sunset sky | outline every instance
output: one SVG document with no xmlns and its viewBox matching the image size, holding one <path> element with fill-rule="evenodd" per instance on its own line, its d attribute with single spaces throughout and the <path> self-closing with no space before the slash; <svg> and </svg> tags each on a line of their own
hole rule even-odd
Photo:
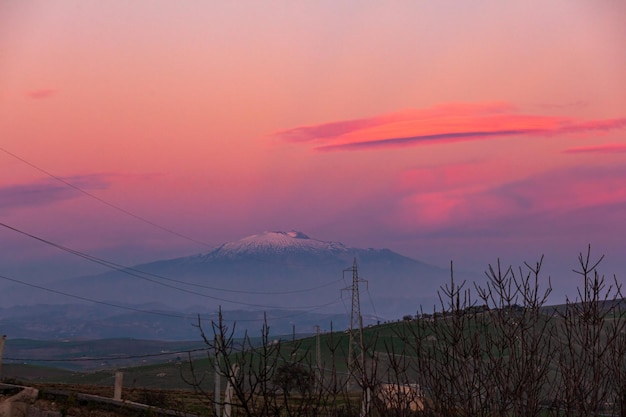
<svg viewBox="0 0 626 417">
<path fill-rule="evenodd" d="M 535 263 L 543 253 L 556 290 L 574 297 L 576 257 L 591 244 L 593 253 L 607 255 L 601 271 L 626 283 L 626 4 L 619 0 L 492 1 L 253 1 L 39 1 L 0 2 L 0 222 L 36 236 L 126 265 L 203 252 L 212 246 L 269 230 L 299 230 L 317 239 L 339 241 L 350 246 L 384 248 L 445 268 L 452 259 L 459 268 L 481 271 L 500 257 L 505 264 Z M 0 227 L 0 274 L 31 282 L 103 271 L 98 267 L 7 228 Z"/>
</svg>

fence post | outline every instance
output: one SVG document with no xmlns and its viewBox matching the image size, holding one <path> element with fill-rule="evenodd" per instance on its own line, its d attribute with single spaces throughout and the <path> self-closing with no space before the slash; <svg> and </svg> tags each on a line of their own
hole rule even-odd
<svg viewBox="0 0 626 417">
<path fill-rule="evenodd" d="M 7 336 L 5 335 L 3 335 L 0 339 L 0 382 L 2 379 L 2 364 L 3 352 L 5 341 Z"/>
<path fill-rule="evenodd" d="M 123 374 L 124 373 L 120 371 L 116 371 L 115 376 L 114 396 L 113 399 L 121 402 L 122 396 Z"/>
<path fill-rule="evenodd" d="M 232 384 L 236 383 L 236 379 L 239 371 L 239 365 L 235 363 L 231 368 L 231 373 L 227 381 L 226 392 L 225 390 L 224 410 L 223 417 L 231 417 L 232 404 L 233 394 L 234 389 Z"/>
</svg>

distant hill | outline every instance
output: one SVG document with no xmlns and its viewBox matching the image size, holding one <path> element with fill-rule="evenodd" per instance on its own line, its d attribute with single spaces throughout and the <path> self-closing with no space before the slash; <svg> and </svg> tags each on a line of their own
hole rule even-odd
<svg viewBox="0 0 626 417">
<path fill-rule="evenodd" d="M 45 286 L 55 290 L 113 304 L 179 312 L 192 315 L 202 312 L 215 312 L 221 305 L 224 311 L 253 311 L 288 310 L 286 323 L 302 322 L 306 316 L 318 318 L 334 315 L 346 316 L 352 307 L 350 290 L 343 290 L 352 286 L 352 266 L 356 258 L 359 278 L 368 282 L 360 282 L 361 313 L 372 321 L 398 318 L 405 314 L 414 314 L 422 304 L 429 311 L 437 301 L 436 290 L 449 279 L 448 271 L 401 255 L 388 249 L 359 248 L 349 247 L 341 243 L 314 239 L 301 232 L 266 232 L 224 244 L 209 252 L 191 256 L 158 261 L 96 275 L 61 280 Z M 24 304 L 76 303 L 74 299 L 22 287 L 9 289 L 0 295 L 1 305 L 6 307 Z M 112 307 L 100 306 L 99 313 L 100 326 L 106 327 L 110 317 L 126 316 L 125 321 L 136 320 L 137 313 L 117 311 Z M 164 321 L 165 317 L 147 317 L 146 322 Z M 99 337 L 111 337 L 120 335 L 101 335 Z"/>
</svg>

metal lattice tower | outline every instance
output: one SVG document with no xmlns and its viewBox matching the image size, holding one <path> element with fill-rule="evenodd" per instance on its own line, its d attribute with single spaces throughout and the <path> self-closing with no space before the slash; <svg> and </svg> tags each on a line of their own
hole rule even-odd
<svg viewBox="0 0 626 417">
<path fill-rule="evenodd" d="M 350 334 L 348 360 L 348 368 L 350 375 L 348 381 L 348 389 L 354 388 L 354 383 L 360 380 L 358 383 L 363 391 L 363 396 L 360 416 L 364 417 L 369 414 L 371 397 L 370 385 L 368 381 L 366 366 L 366 358 L 363 334 L 362 316 L 360 310 L 359 282 L 365 282 L 367 285 L 367 281 L 359 279 L 356 256 L 352 267 L 344 270 L 344 279 L 345 277 L 345 272 L 352 271 L 352 286 L 343 290 L 351 290 L 352 298 L 350 329 Z"/>
<path fill-rule="evenodd" d="M 349 334 L 350 334 L 348 360 L 348 369 L 354 376 L 355 372 L 355 360 L 357 355 L 361 356 L 361 367 L 364 361 L 363 337 L 362 320 L 360 308 L 359 282 L 368 282 L 360 279 L 359 280 L 356 256 L 352 267 L 344 270 L 344 274 L 350 271 L 352 272 L 352 286 L 344 289 L 345 290 L 351 290 L 351 316 Z"/>
</svg>

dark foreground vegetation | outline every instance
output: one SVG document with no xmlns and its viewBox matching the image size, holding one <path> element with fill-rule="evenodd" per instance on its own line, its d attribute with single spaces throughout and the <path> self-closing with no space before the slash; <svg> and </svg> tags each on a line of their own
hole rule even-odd
<svg viewBox="0 0 626 417">
<path fill-rule="evenodd" d="M 510 416 L 626 416 L 626 305 L 615 277 L 608 279 L 597 271 L 601 258 L 594 261 L 588 251 L 580 255 L 575 273 L 581 283 L 577 297 L 560 306 L 544 305 L 551 290 L 549 279 L 541 274 L 541 261 L 515 268 L 496 265 L 488 267 L 486 284 L 458 283 L 452 272 L 450 283 L 440 291 L 441 304 L 434 312 L 423 312 L 396 323 L 345 332 L 332 332 L 301 340 L 279 341 L 270 339 L 267 324 L 261 330 L 261 338 L 233 339 L 234 329 L 227 327 L 221 317 L 209 325 L 198 321 L 198 327 L 209 354 L 205 360 L 189 359 L 176 364 L 177 378 L 195 394 L 174 393 L 174 398 L 145 391 L 145 402 L 204 415 L 235 416 L 482 416 L 487 417 Z"/>
<path fill-rule="evenodd" d="M 434 314 L 421 314 L 397 324 L 362 333 L 355 329 L 339 338 L 336 333 L 299 342 L 283 343 L 270 340 L 267 327 L 263 327 L 260 345 L 245 343 L 234 348 L 231 330 L 224 326 L 221 319 L 207 330 L 198 325 L 210 353 L 209 370 L 199 369 L 191 361 L 184 380 L 205 397 L 214 414 L 237 416 L 353 416 L 359 415 L 398 416 L 589 416 L 626 415 L 626 306 L 616 279 L 607 279 L 597 271 L 600 259 L 593 261 L 589 250 L 581 255 L 575 273 L 580 280 L 578 296 L 558 308 L 544 305 L 551 290 L 549 278 L 542 276 L 541 261 L 515 268 L 498 265 L 488 267 L 486 285 L 457 283 L 452 273 L 450 283 L 440 292 L 441 306 Z M 213 369 L 221 375 L 208 390 L 203 383 L 214 377 Z"/>
</svg>

